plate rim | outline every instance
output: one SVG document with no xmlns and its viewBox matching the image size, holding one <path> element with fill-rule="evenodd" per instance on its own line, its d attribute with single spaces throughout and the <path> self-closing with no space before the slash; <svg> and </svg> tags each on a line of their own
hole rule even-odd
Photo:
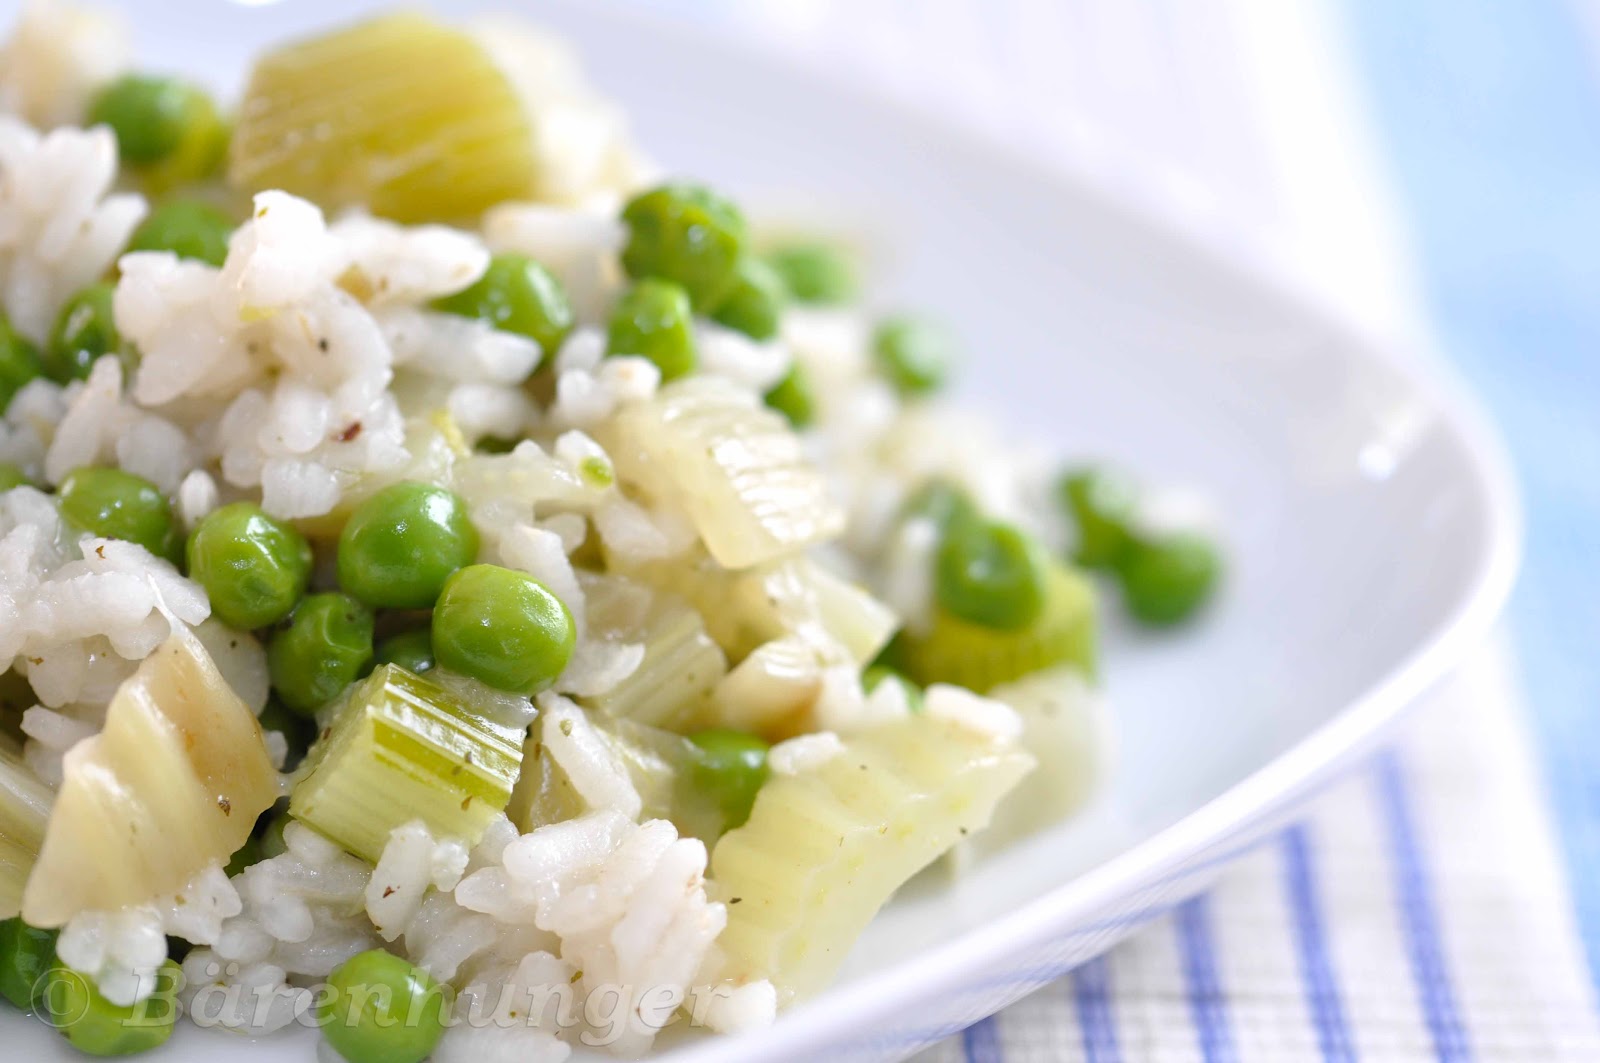
<svg viewBox="0 0 1600 1063">
<path fill-rule="evenodd" d="M 1182 225 L 1156 198 L 1109 185 L 1090 167 L 1068 160 L 1046 161 L 1012 143 L 848 79 L 834 78 L 762 42 L 744 43 L 646 12 L 642 17 L 622 11 L 612 0 L 588 0 L 582 17 L 620 18 L 648 24 L 652 31 L 692 40 L 698 49 L 758 50 L 787 76 L 846 91 L 868 106 L 960 150 L 986 152 L 993 163 L 1082 198 L 1092 207 L 1209 264 L 1335 337 L 1348 357 L 1391 371 L 1414 393 L 1428 400 L 1461 459 L 1469 482 L 1484 503 L 1483 544 L 1475 569 L 1442 622 L 1368 689 L 1290 747 L 1201 806 L 1112 858 L 1046 891 L 1009 912 L 842 987 L 836 985 L 780 1014 L 773 1027 L 673 1047 L 650 1057 L 668 1063 L 748 1063 L 811 1058 L 809 1053 L 839 1044 L 844 1030 L 855 1032 L 911 1012 L 918 1003 L 958 989 L 965 973 L 1003 966 L 1007 957 L 1142 888 L 1156 885 L 1226 838 L 1293 806 L 1379 742 L 1413 704 L 1488 636 L 1512 591 L 1523 551 L 1524 511 L 1508 450 L 1479 399 L 1424 335 L 1378 335 L 1341 315 L 1293 275 L 1275 269 L 1273 260 L 1240 245 L 1221 245 Z M 569 0 L 545 0 L 551 7 L 573 9 Z M 956 1034 L 966 1023 L 938 1031 Z"/>
</svg>

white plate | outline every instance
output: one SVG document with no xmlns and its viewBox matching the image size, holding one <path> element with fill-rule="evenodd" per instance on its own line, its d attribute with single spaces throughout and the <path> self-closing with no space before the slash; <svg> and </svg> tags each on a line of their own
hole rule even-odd
<svg viewBox="0 0 1600 1063">
<path fill-rule="evenodd" d="M 1020 435 L 1041 439 L 1064 455 L 1112 455 L 1157 480 L 1193 483 L 1216 499 L 1236 562 L 1223 600 L 1203 627 L 1175 638 L 1150 639 L 1113 631 L 1104 660 L 1122 748 L 1109 790 L 1092 812 L 989 860 L 951 888 L 900 899 L 873 924 L 836 987 L 750 1039 L 688 1042 L 667 1054 L 675 1062 L 898 1058 L 993 1011 L 1103 950 L 1140 923 L 1205 886 L 1232 857 L 1294 813 L 1297 802 L 1369 747 L 1402 708 L 1478 641 L 1508 590 L 1516 563 L 1520 520 L 1500 446 L 1453 381 L 1433 364 L 1362 340 L 1264 279 L 1205 253 L 1071 176 L 1043 172 L 954 132 L 720 42 L 573 2 L 534 8 L 581 44 L 597 80 L 631 107 L 636 133 L 664 162 L 728 188 L 744 199 L 864 222 L 891 259 L 885 296 L 936 309 L 962 327 L 971 345 L 962 388 Z M 262 7 L 173 0 L 139 6 L 140 58 L 156 67 L 196 71 L 232 86 L 253 46 L 378 5 L 354 0 L 295 0 Z M 164 1060 L 308 1060 L 308 1037 L 246 1044 L 184 1028 Z M 7 1056 L 55 1058 L 59 1041 L 32 1022 L 0 1014 Z"/>
</svg>

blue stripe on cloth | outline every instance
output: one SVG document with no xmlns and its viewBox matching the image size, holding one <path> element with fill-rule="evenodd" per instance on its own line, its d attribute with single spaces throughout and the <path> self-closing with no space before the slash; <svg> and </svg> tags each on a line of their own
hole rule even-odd
<svg viewBox="0 0 1600 1063">
<path fill-rule="evenodd" d="M 967 1063 L 1002 1063 L 1003 1055 L 997 1018 L 993 1016 L 989 1016 L 968 1027 L 962 1032 L 963 1048 Z"/>
<path fill-rule="evenodd" d="M 1304 825 L 1287 829 L 1282 836 L 1284 874 L 1305 995 L 1322 1057 L 1326 1063 L 1352 1063 L 1356 1057 L 1336 975 L 1329 956 L 1313 867 L 1312 842 Z"/>
<path fill-rule="evenodd" d="M 1596 85 L 1595 26 L 1582 24 L 1571 0 L 1508 4 L 1500 0 L 1342 0 L 1358 65 L 1413 229 L 1429 301 L 1445 349 L 1487 400 L 1503 429 L 1522 483 L 1529 519 L 1526 562 L 1509 611 L 1518 657 L 1567 860 L 1578 918 L 1596 987 L 1600 989 L 1600 789 L 1594 785 L 1595 764 L 1600 764 L 1600 595 L 1584 592 L 1600 579 L 1600 358 L 1600 194 L 1600 86 Z"/>
<path fill-rule="evenodd" d="M 1100 955 L 1076 969 L 1072 977 L 1075 1003 L 1086 1063 L 1119 1063 L 1121 1056 L 1111 1004 L 1109 965 L 1105 957 Z"/>
<path fill-rule="evenodd" d="M 1393 749 L 1380 753 L 1373 768 L 1389 842 L 1398 913 L 1423 1013 L 1438 1059 L 1444 1063 L 1464 1063 L 1472 1058 L 1471 1048 L 1455 1002 L 1451 978 L 1440 935 L 1431 884 L 1415 826 L 1402 762 Z"/>
<path fill-rule="evenodd" d="M 1182 967 L 1186 983 L 1191 1011 L 1205 1063 L 1231 1063 L 1237 1058 L 1224 996 L 1217 973 L 1209 917 L 1208 898 L 1202 894 L 1179 906 L 1175 918 Z"/>
</svg>

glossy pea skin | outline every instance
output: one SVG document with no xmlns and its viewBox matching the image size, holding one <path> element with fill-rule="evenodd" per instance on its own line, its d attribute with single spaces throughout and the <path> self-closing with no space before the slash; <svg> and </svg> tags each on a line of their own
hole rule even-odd
<svg viewBox="0 0 1600 1063">
<path fill-rule="evenodd" d="M 348 1063 L 421 1063 L 434 1049 L 444 1032 L 450 1003 L 449 992 L 425 972 L 396 955 L 377 949 L 358 954 L 335 969 L 328 979 L 326 999 L 319 1000 L 316 1016 L 324 1038 Z"/>
<path fill-rule="evenodd" d="M 803 429 L 814 422 L 816 409 L 816 397 L 809 376 L 804 366 L 795 362 L 782 380 L 764 395 L 765 404 L 785 417 L 795 429 Z"/>
<path fill-rule="evenodd" d="M 924 519 L 933 523 L 943 538 L 955 525 L 976 520 L 979 515 L 976 507 L 963 489 L 949 481 L 939 477 L 922 482 L 907 498 L 901 507 L 900 520 Z"/>
<path fill-rule="evenodd" d="M 548 589 L 528 574 L 485 563 L 461 568 L 448 579 L 432 613 L 431 639 L 437 664 L 503 690 L 530 695 L 549 686 L 567 666 L 577 639 L 573 620 L 565 605 Z"/>
<path fill-rule="evenodd" d="M 24 471 L 17 465 L 7 462 L 0 462 L 0 493 L 31 483 Z"/>
<path fill-rule="evenodd" d="M 0 414 L 3 414 L 18 391 L 31 381 L 41 375 L 42 369 L 40 354 L 34 345 L 10 326 L 9 321 L 0 316 Z"/>
<path fill-rule="evenodd" d="M 79 1051 L 92 1056 L 127 1056 L 149 1051 L 163 1045 L 171 1035 L 176 1018 L 175 989 L 182 974 L 178 965 L 169 959 L 163 963 L 156 975 L 158 982 L 155 994 L 142 1003 L 126 1007 L 112 1004 L 103 997 L 91 978 L 60 965 L 53 966 L 47 978 L 41 1004 L 52 1024 L 57 1026 L 71 1045 Z"/>
<path fill-rule="evenodd" d="M 33 1009 L 35 995 L 41 988 L 41 980 L 56 963 L 55 946 L 60 931 L 31 927 L 18 916 L 0 921 L 0 995 L 22 1010 Z"/>
<path fill-rule="evenodd" d="M 286 708 L 307 716 L 334 699 L 360 676 L 373 657 L 374 616 L 366 606 L 349 595 L 333 592 L 308 595 L 294 608 L 288 627 L 274 634 L 268 648 L 268 665 L 272 686 Z"/>
<path fill-rule="evenodd" d="M 224 212 L 208 203 L 198 200 L 175 199 L 166 202 L 155 208 L 133 233 L 127 251 L 171 251 L 181 258 L 204 262 L 220 268 L 226 258 L 229 242 L 234 226 L 231 218 Z"/>
<path fill-rule="evenodd" d="M 624 293 L 613 310 L 609 323 L 607 355 L 632 355 L 645 357 L 658 367 L 664 382 L 692 373 L 697 363 L 690 299 L 683 287 L 671 282 L 652 278 L 639 281 Z"/>
<path fill-rule="evenodd" d="M 518 334 L 535 340 L 546 354 L 554 354 L 574 325 L 574 314 L 563 287 L 550 271 L 530 257 L 515 252 L 494 255 L 483 276 L 466 289 L 434 301 L 436 309 L 466 317 L 481 319 L 500 330 Z"/>
<path fill-rule="evenodd" d="M 774 248 L 766 255 L 766 260 L 782 279 L 791 298 L 798 303 L 817 305 L 838 305 L 850 302 L 857 297 L 859 287 L 854 268 L 846 255 L 837 248 L 818 243 L 797 243 Z"/>
<path fill-rule="evenodd" d="M 907 677 L 897 670 L 887 665 L 875 664 L 865 670 L 862 677 L 863 690 L 869 695 L 885 682 L 900 684 L 904 692 L 908 708 L 913 712 L 920 712 L 923 707 L 923 691 Z"/>
<path fill-rule="evenodd" d="M 431 633 L 426 629 L 419 629 L 390 636 L 378 643 L 375 653 L 376 665 L 395 664 L 415 674 L 422 674 L 434 669 L 435 663 Z"/>
<path fill-rule="evenodd" d="M 1222 565 L 1220 554 L 1209 540 L 1194 533 L 1177 533 L 1148 542 L 1134 543 L 1118 563 L 1117 575 L 1129 613 L 1139 622 L 1152 627 L 1169 627 L 1192 617 L 1210 597 L 1221 575 Z"/>
<path fill-rule="evenodd" d="M 878 369 L 903 396 L 929 395 L 940 388 L 954 359 L 955 345 L 952 337 L 943 327 L 922 318 L 901 315 L 889 318 L 879 324 L 873 335 L 872 350 Z"/>
<path fill-rule="evenodd" d="M 120 338 L 115 325 L 112 306 L 114 289 L 110 284 L 98 283 L 82 289 L 63 306 L 48 339 L 41 363 L 44 374 L 58 383 L 65 384 L 74 379 L 86 379 L 95 361 L 102 355 L 119 352 Z"/>
<path fill-rule="evenodd" d="M 734 284 L 710 312 L 713 320 L 759 341 L 770 339 L 777 334 L 781 315 L 787 295 L 782 279 L 766 262 L 754 257 L 747 257 L 737 266 Z"/>
<path fill-rule="evenodd" d="M 179 555 L 180 539 L 169 501 L 155 485 L 143 478 L 118 469 L 105 467 L 83 467 L 70 472 L 60 483 L 57 494 L 62 515 L 73 524 L 100 537 L 124 540 L 139 544 L 154 555 L 175 560 Z"/>
<path fill-rule="evenodd" d="M 1059 500 L 1073 520 L 1078 532 L 1077 546 L 1074 557 L 1077 563 L 1090 568 L 1109 569 L 1115 566 L 1134 540 L 1131 531 L 1136 506 L 1136 490 L 1130 479 L 1114 470 L 1103 468 L 1083 468 L 1065 474 L 1057 487 Z"/>
<path fill-rule="evenodd" d="M 337 574 L 341 588 L 373 607 L 420 609 L 432 607 L 448 575 L 475 560 L 479 546 L 479 534 L 469 518 L 465 502 L 451 491 L 428 484 L 408 481 L 389 485 L 361 503 L 346 521 L 337 546 Z"/>
<path fill-rule="evenodd" d="M 712 308 L 733 288 L 748 241 L 747 225 L 740 211 L 727 199 L 705 187 L 683 182 L 669 183 L 638 195 L 626 205 L 621 215 L 629 234 L 622 256 L 623 267 L 635 280 L 654 276 L 682 285 L 696 308 Z"/>
<path fill-rule="evenodd" d="M 111 128 L 117 139 L 119 155 L 127 164 L 144 165 L 161 162 L 179 150 L 199 123 L 216 122 L 214 106 L 202 89 L 175 78 L 134 74 L 121 77 L 104 87 L 91 102 L 88 118 L 90 124 L 104 124 Z"/>
<path fill-rule="evenodd" d="M 305 592 L 313 561 L 312 551 L 305 538 L 291 527 L 265 514 L 257 505 L 240 502 L 221 507 L 206 516 L 190 535 L 187 548 L 188 574 L 206 589 L 214 615 L 242 631 L 265 626 L 286 617 Z"/>
<path fill-rule="evenodd" d="M 747 820 L 757 794 L 769 775 L 767 760 L 768 744 L 757 736 L 736 730 L 719 728 L 701 731 L 688 737 L 697 750 L 697 758 L 691 770 L 696 788 L 713 798 L 723 813 L 725 830 L 735 829 Z"/>
<path fill-rule="evenodd" d="M 935 571 L 935 596 L 940 606 L 957 617 L 974 624 L 998 630 L 1015 630 L 1026 626 L 1040 615 L 1045 603 L 1048 559 L 1029 535 L 1012 525 L 973 519 L 951 526 L 944 537 L 937 553 Z"/>
</svg>

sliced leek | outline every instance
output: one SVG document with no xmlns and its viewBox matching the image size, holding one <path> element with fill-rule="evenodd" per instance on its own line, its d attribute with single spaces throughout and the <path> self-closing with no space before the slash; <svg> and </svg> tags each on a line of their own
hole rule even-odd
<svg viewBox="0 0 1600 1063">
<path fill-rule="evenodd" d="M 120 686 L 110 702 L 103 732 L 81 742 L 65 755 L 63 781 L 23 900 L 22 915 L 34 927 L 56 927 L 85 910 L 113 910 L 173 894 L 209 866 L 225 864 L 250 834 L 257 817 L 278 798 L 278 782 L 254 714 L 227 685 L 197 638 L 180 629 L 141 663 L 136 673 Z"/>
<path fill-rule="evenodd" d="M 713 559 L 726 568 L 740 569 L 767 562 L 838 534 L 843 526 L 843 513 L 829 495 L 824 478 L 803 456 L 800 441 L 781 415 L 763 406 L 752 393 L 715 378 L 690 378 L 668 385 L 651 401 L 628 406 L 617 415 L 604 443 L 624 480 L 682 510 L 703 539 Z"/>
<path fill-rule="evenodd" d="M 998 630 L 967 622 L 936 606 L 930 628 L 923 634 L 902 636 L 893 647 L 894 662 L 911 678 L 922 685 L 943 682 L 982 692 L 1040 670 L 1068 664 L 1087 676 L 1094 675 L 1096 644 L 1096 609 L 1093 588 L 1081 574 L 1059 562 L 1048 569 L 1044 610 L 1038 618 L 1020 630 Z"/>
<path fill-rule="evenodd" d="M 25 885 L 43 842 L 53 796 L 48 787 L 32 773 L 16 753 L 0 750 L 0 919 L 9 919 L 20 914 Z"/>
<path fill-rule="evenodd" d="M 394 664 L 381 666 L 348 694 L 328 732 L 311 750 L 291 793 L 289 814 L 357 855 L 376 863 L 393 829 L 413 819 L 421 819 L 436 837 L 461 838 L 474 845 L 490 822 L 505 809 L 522 765 L 522 729 L 485 719 L 451 692 Z"/>
<path fill-rule="evenodd" d="M 363 205 L 373 213 L 403 221 L 468 219 L 499 202 L 526 197 L 536 184 L 538 165 L 531 121 L 515 87 L 482 45 L 467 34 L 415 13 L 396 13 L 277 49 L 257 61 L 242 100 L 230 152 L 228 180 L 242 190 L 283 189 L 332 209 Z"/>
<path fill-rule="evenodd" d="M 852 736 L 838 754 L 789 775 L 774 774 L 761 789 L 747 824 L 722 836 L 711 858 L 711 875 L 723 900 L 740 899 L 728 908 L 728 926 L 717 940 L 727 959 L 724 975 L 738 982 L 768 978 L 789 998 L 813 993 L 831 978 L 865 925 L 901 884 L 963 837 L 985 826 L 998 803 L 1033 766 L 1032 758 L 1013 743 L 934 715 L 916 715 Z"/>
<path fill-rule="evenodd" d="M 605 693 L 585 700 L 585 704 L 606 714 L 651 726 L 681 729 L 693 719 L 727 671 L 727 661 L 721 648 L 708 636 L 701 615 L 681 599 L 671 596 L 661 596 L 640 633 L 646 651 L 640 665 L 628 678 Z"/>
</svg>

